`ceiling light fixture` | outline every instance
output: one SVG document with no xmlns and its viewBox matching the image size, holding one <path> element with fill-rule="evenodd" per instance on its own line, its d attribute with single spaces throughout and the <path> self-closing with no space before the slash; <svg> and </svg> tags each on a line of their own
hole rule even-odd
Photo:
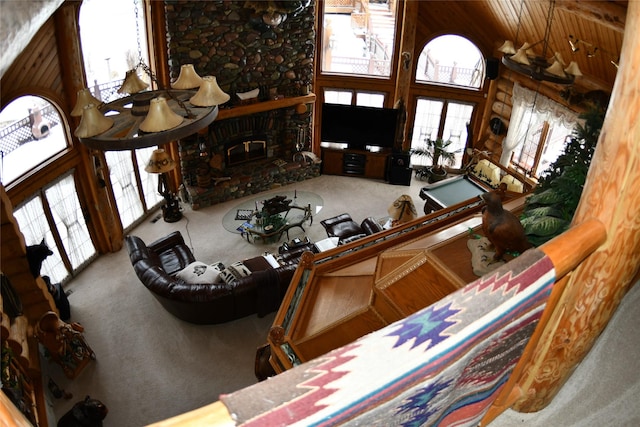
<svg viewBox="0 0 640 427">
<path fill-rule="evenodd" d="M 281 1 L 263 0 L 253 1 L 249 0 L 244 3 L 245 8 L 253 9 L 256 14 L 261 14 L 263 23 L 272 27 L 276 27 L 286 20 L 288 16 L 295 16 L 304 10 L 310 4 L 310 0 L 293 0 Z"/>
<path fill-rule="evenodd" d="M 555 5 L 555 0 L 550 0 L 550 5 L 547 17 L 544 39 L 532 44 L 524 43 L 520 48 L 516 50 L 512 41 L 507 40 L 498 50 L 503 53 L 502 63 L 509 69 L 526 75 L 538 81 L 547 81 L 559 84 L 572 84 L 577 76 L 581 76 L 582 74 L 577 63 L 573 61 L 567 66 L 559 52 L 555 52 L 553 56 L 547 59 L 547 51 L 549 48 L 549 39 L 553 20 Z M 531 48 L 542 43 L 542 55 L 539 55 Z M 521 24 L 521 20 L 519 16 L 518 25 L 518 31 Z"/>
<path fill-rule="evenodd" d="M 82 115 L 80 124 L 75 134 L 83 144 L 93 149 L 109 151 L 129 150 L 154 146 L 160 146 L 169 142 L 184 138 L 198 131 L 213 122 L 218 114 L 218 105 L 228 101 L 230 97 L 220 89 L 214 76 L 199 77 L 192 64 L 186 64 L 181 67 L 179 76 L 170 88 L 162 88 L 149 66 L 144 63 L 141 51 L 137 1 L 134 1 L 139 60 L 138 64 L 127 72 L 123 84 L 117 92 L 129 95 L 106 104 L 101 103 L 85 89 L 78 92 L 77 103 L 73 111 Z M 141 80 L 138 74 L 138 69 L 142 69 L 159 89 L 155 90 L 145 90 L 150 86 Z M 198 90 L 205 81 L 206 90 L 203 94 Z M 90 116 L 85 120 L 85 114 Z"/>
<path fill-rule="evenodd" d="M 587 50 L 585 50 L 587 58 L 591 58 L 595 57 L 598 52 L 601 52 L 608 55 L 612 58 L 616 58 L 615 60 L 610 60 L 611 64 L 618 68 L 619 55 L 617 59 L 612 53 L 593 45 L 593 44 L 583 40 L 578 39 L 572 35 L 569 35 L 569 43 L 571 47 L 573 53 L 579 52 L 581 44 L 585 46 Z"/>
</svg>

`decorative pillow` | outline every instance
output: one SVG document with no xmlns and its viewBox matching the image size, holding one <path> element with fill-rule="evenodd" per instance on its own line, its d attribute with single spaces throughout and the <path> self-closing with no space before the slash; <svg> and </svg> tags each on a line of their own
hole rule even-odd
<svg viewBox="0 0 640 427">
<path fill-rule="evenodd" d="M 478 163 L 473 170 L 474 175 L 494 188 L 498 186 L 500 182 L 500 169 L 495 165 L 485 159 L 481 159 Z"/>
<path fill-rule="evenodd" d="M 250 275 L 251 271 L 241 262 L 235 262 L 224 269 L 220 273 L 220 277 L 226 284 L 230 284 L 235 281 L 243 277 Z"/>
<path fill-rule="evenodd" d="M 510 191 L 521 193 L 524 191 L 523 184 L 519 181 L 515 179 L 515 177 L 507 175 L 502 178 L 501 183 L 506 183 L 507 185 L 507 190 Z"/>
<path fill-rule="evenodd" d="M 218 282 L 221 270 L 225 267 L 220 263 L 215 263 L 211 265 L 208 265 L 203 262 L 195 261 L 180 271 L 176 273 L 176 277 L 181 279 L 190 284 L 212 284 Z"/>
</svg>

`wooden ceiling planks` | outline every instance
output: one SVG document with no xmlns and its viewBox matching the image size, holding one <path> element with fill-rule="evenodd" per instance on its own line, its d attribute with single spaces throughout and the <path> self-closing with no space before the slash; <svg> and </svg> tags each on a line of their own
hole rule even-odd
<svg viewBox="0 0 640 427">
<path fill-rule="evenodd" d="M 446 33 L 461 34 L 476 42 L 486 55 L 498 55 L 497 49 L 505 39 L 514 41 L 517 47 L 526 41 L 532 43 L 543 40 L 550 6 L 550 2 L 543 0 L 488 0 L 484 1 L 437 1 L 421 2 L 417 32 L 419 42 L 422 46 L 434 36 Z M 576 61 L 585 75 L 576 81 L 576 85 L 589 90 L 596 89 L 611 90 L 618 70 L 611 64 L 611 60 L 616 60 L 621 47 L 627 5 L 628 1 L 600 1 L 556 0 L 547 56 L 551 56 L 558 50 L 566 62 Z M 594 58 L 586 58 L 586 45 L 574 54 L 569 45 L 569 35 L 573 35 L 599 48 Z M 534 48 L 535 52 L 542 53 L 542 43 Z"/>
<path fill-rule="evenodd" d="M 48 20 L 34 36 L 29 46 L 37 46 L 33 49 L 25 49 L 15 63 L 26 64 L 22 67 L 9 68 L 2 77 L 2 81 L 11 82 L 10 85 L 1 84 L 1 89 L 2 104 L 4 105 L 20 95 L 26 94 L 50 95 L 54 93 L 62 98 L 63 91 L 62 82 L 60 77 L 61 73 L 55 37 L 51 37 L 54 25 L 52 20 Z M 49 94 L 44 94 L 33 88 L 48 88 Z"/>
</svg>

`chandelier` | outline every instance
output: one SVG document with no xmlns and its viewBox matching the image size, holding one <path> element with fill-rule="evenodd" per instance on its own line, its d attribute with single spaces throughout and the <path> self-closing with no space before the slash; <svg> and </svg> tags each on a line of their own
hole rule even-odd
<svg viewBox="0 0 640 427">
<path fill-rule="evenodd" d="M 567 85 L 573 83 L 576 76 L 583 76 L 577 63 L 573 60 L 567 65 L 558 51 L 548 59 L 549 39 L 552 25 L 555 6 L 555 0 L 550 0 L 550 4 L 546 24 L 544 39 L 532 44 L 526 42 L 516 51 L 513 41 L 507 40 L 498 50 L 503 53 L 502 62 L 507 68 L 539 81 L 548 81 L 554 83 Z M 533 49 L 534 46 L 542 44 L 542 54 L 537 54 Z M 518 17 L 518 32 L 521 24 L 521 16 Z M 521 15 L 524 0 L 522 1 L 520 12 Z"/>
<path fill-rule="evenodd" d="M 158 146 L 189 136 L 213 122 L 218 114 L 218 106 L 228 101 L 231 97 L 221 90 L 214 76 L 199 77 L 192 64 L 182 65 L 179 76 L 170 88 L 163 88 L 149 67 L 143 62 L 140 38 L 137 2 L 134 1 L 138 47 L 139 63 L 127 72 L 123 83 L 118 92 L 127 96 L 105 104 L 98 100 L 85 88 L 78 92 L 76 104 L 70 115 L 82 117 L 74 134 L 84 144 L 92 149 L 118 151 Z M 141 80 L 138 74 L 138 69 L 142 69 L 159 89 L 155 90 L 147 90 L 149 85 Z"/>
</svg>

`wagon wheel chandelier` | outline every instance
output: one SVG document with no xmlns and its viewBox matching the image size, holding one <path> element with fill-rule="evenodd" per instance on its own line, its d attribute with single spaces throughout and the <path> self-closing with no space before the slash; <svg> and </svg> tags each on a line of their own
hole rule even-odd
<svg viewBox="0 0 640 427">
<path fill-rule="evenodd" d="M 137 1 L 134 0 L 139 61 L 137 65 L 127 72 L 125 79 L 118 92 L 129 95 L 108 103 L 103 103 L 92 95 L 87 88 L 80 90 L 77 95 L 77 103 L 70 115 L 82 117 L 74 135 L 84 144 L 93 149 L 109 151 L 129 150 L 163 145 L 169 142 L 189 136 L 213 122 L 218 114 L 218 105 L 226 102 L 231 98 L 218 85 L 215 76 L 199 77 L 192 64 L 182 65 L 179 77 L 172 83 L 170 88 L 163 88 L 154 74 L 142 59 Z M 136 72 L 141 68 L 159 89 L 155 90 L 146 90 L 150 86 L 141 80 Z"/>
<path fill-rule="evenodd" d="M 549 48 L 549 41 L 554 14 L 555 6 L 555 0 L 551 0 L 547 17 L 544 39 L 532 44 L 525 42 L 519 49 L 515 49 L 513 41 L 507 40 L 498 50 L 503 53 L 502 63 L 509 69 L 528 76 L 538 81 L 548 81 L 554 83 L 567 85 L 572 84 L 577 76 L 583 76 L 576 61 L 571 61 L 568 66 L 563 60 L 559 52 L 555 52 L 553 56 L 547 59 L 547 52 Z M 541 56 L 531 49 L 541 43 L 543 47 Z M 518 19 L 518 26 L 516 38 L 521 26 L 521 17 L 524 1 L 521 4 L 520 13 Z"/>
</svg>

